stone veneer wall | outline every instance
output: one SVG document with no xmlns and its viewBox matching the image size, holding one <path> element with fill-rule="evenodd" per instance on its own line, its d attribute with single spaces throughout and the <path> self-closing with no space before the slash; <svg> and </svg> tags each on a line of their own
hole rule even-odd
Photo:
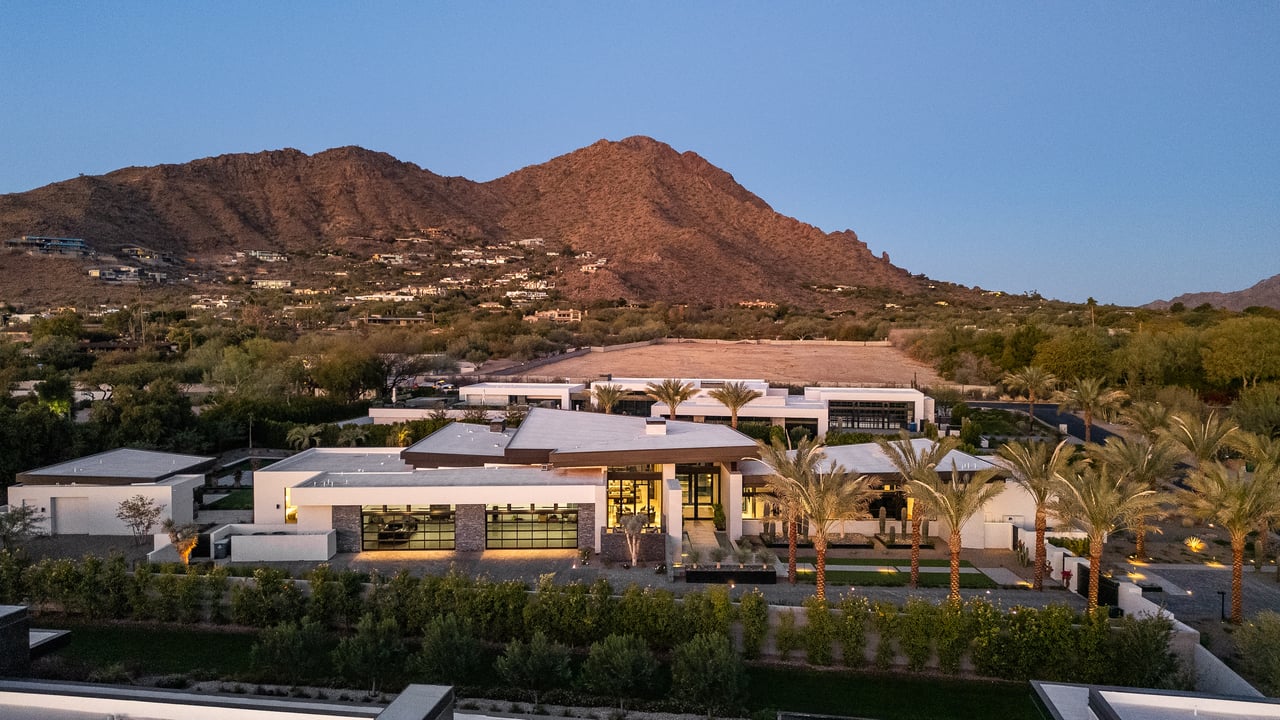
<svg viewBox="0 0 1280 720">
<path fill-rule="evenodd" d="M 332 506 L 332 526 L 336 533 L 336 548 L 338 552 L 347 553 L 360 552 L 362 548 L 362 506 L 356 505 Z"/>
<path fill-rule="evenodd" d="M 455 550 L 460 551 L 484 551 L 486 546 L 486 506 L 482 504 L 462 504 L 456 506 L 455 519 Z"/>
<path fill-rule="evenodd" d="M 645 533 L 640 536 L 639 563 L 649 563 L 666 562 L 666 535 L 662 533 Z M 602 546 L 600 555 L 605 560 L 610 562 L 629 563 L 631 558 L 627 546 L 625 533 L 617 532 L 606 532 L 602 534 Z"/>
<path fill-rule="evenodd" d="M 595 548 L 596 526 L 595 503 L 580 503 L 578 507 L 577 534 L 577 548 Z"/>
</svg>

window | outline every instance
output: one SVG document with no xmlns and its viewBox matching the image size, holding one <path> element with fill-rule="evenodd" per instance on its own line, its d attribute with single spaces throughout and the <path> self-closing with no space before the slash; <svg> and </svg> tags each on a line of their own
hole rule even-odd
<svg viewBox="0 0 1280 720">
<path fill-rule="evenodd" d="M 648 525 L 657 522 L 660 514 L 660 500 L 656 489 L 660 484 L 662 476 L 660 466 L 649 465 L 609 467 L 607 479 L 607 527 L 616 527 L 623 515 L 639 513 L 648 515 Z"/>
</svg>

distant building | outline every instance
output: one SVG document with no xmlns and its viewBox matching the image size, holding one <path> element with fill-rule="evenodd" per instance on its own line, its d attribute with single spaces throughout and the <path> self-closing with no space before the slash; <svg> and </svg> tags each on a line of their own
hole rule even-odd
<svg viewBox="0 0 1280 720">
<path fill-rule="evenodd" d="M 554 309 L 536 312 L 523 318 L 525 322 L 549 322 L 560 324 L 579 322 L 583 319 L 583 311 L 575 309 Z"/>
<path fill-rule="evenodd" d="M 252 286 L 259 289 L 288 289 L 292 287 L 292 280 L 282 279 L 253 279 Z"/>
<path fill-rule="evenodd" d="M 5 248 L 21 249 L 33 254 L 75 256 L 86 256 L 90 254 L 90 248 L 85 240 L 78 238 L 70 238 L 43 236 L 20 236 L 22 237 L 5 240 Z"/>
<path fill-rule="evenodd" d="M 286 254 L 274 251 L 267 251 L 251 250 L 246 254 L 262 262 L 267 262 L 271 263 L 280 262 L 288 262 L 288 255 Z"/>
</svg>

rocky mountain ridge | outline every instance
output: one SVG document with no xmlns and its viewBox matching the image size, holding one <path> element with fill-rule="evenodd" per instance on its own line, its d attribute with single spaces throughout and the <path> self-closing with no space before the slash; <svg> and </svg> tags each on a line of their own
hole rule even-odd
<svg viewBox="0 0 1280 720">
<path fill-rule="evenodd" d="M 309 155 L 292 149 L 211 157 L 182 164 L 126 168 L 99 176 L 84 176 L 22 193 L 0 195 L 0 238 L 34 235 L 78 237 L 107 252 L 132 244 L 200 263 L 233 251 L 272 250 L 306 256 L 330 251 L 348 238 L 389 239 L 431 231 L 478 244 L 542 237 L 606 260 L 591 272 L 564 272 L 558 290 L 572 300 L 626 297 L 633 300 L 724 304 L 756 299 L 811 305 L 831 304 L 833 289 L 860 287 L 909 294 L 929 283 L 875 255 L 850 231 L 830 233 L 781 214 L 696 153 L 679 151 L 648 137 L 633 137 L 618 141 L 603 141 L 486 183 L 441 175 L 381 153 L 350 146 Z M 15 291 L 5 285 L 5 270 L 0 266 L 0 291 Z"/>
<path fill-rule="evenodd" d="M 1204 292 L 1183 294 L 1168 300 L 1158 300 L 1143 306 L 1155 309 L 1167 309 L 1175 303 L 1180 303 L 1187 308 L 1193 308 L 1206 303 L 1213 306 L 1234 311 L 1241 311 L 1250 307 L 1267 307 L 1280 310 L 1280 273 L 1265 279 L 1246 289 L 1232 292 Z"/>
</svg>

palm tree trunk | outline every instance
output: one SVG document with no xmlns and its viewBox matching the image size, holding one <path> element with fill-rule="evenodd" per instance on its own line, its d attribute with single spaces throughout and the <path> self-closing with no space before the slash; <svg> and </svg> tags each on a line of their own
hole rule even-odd
<svg viewBox="0 0 1280 720">
<path fill-rule="evenodd" d="M 1035 520 L 1035 565 L 1033 573 L 1033 588 L 1038 591 L 1043 591 L 1045 568 L 1047 561 L 1045 545 L 1045 534 L 1047 530 L 1047 512 L 1043 506 L 1037 506 Z"/>
<path fill-rule="evenodd" d="M 919 512 L 919 508 L 914 509 L 912 521 L 912 540 L 910 560 L 910 581 L 909 586 L 913 589 L 918 588 L 921 535 L 922 514 Z"/>
<path fill-rule="evenodd" d="M 814 537 L 814 543 L 816 555 L 816 597 L 820 600 L 825 600 L 825 578 L 826 562 L 827 542 L 825 536 L 821 534 Z"/>
<path fill-rule="evenodd" d="M 1089 558 L 1090 562 L 1090 577 L 1087 600 L 1087 611 L 1091 613 L 1098 608 L 1098 597 L 1100 582 L 1103 542 L 1101 538 L 1090 538 Z"/>
<path fill-rule="evenodd" d="M 736 410 L 731 413 L 731 428 L 737 431 L 738 427 L 738 414 Z"/>
<path fill-rule="evenodd" d="M 1144 516 L 1137 519 L 1135 530 L 1135 554 L 1138 560 L 1146 560 L 1145 541 L 1145 537 L 1147 530 Z"/>
<path fill-rule="evenodd" d="M 958 527 L 953 526 L 950 535 L 950 588 L 949 601 L 957 604 L 961 601 L 960 590 L 960 553 L 961 535 Z"/>
<path fill-rule="evenodd" d="M 789 514 L 787 522 L 788 530 L 788 583 L 794 586 L 797 582 L 797 572 L 796 568 L 797 558 L 797 540 L 798 530 L 797 523 L 793 515 Z"/>
<path fill-rule="evenodd" d="M 1233 534 L 1231 541 L 1232 556 L 1231 615 L 1231 623 L 1237 625 L 1243 624 L 1242 593 L 1242 580 L 1243 562 L 1246 540 L 1244 533 L 1239 533 L 1238 537 Z"/>
<path fill-rule="evenodd" d="M 1092 414 L 1090 410 L 1085 409 L 1083 416 L 1085 428 L 1085 435 L 1084 439 L 1086 443 L 1091 441 Z"/>
</svg>

